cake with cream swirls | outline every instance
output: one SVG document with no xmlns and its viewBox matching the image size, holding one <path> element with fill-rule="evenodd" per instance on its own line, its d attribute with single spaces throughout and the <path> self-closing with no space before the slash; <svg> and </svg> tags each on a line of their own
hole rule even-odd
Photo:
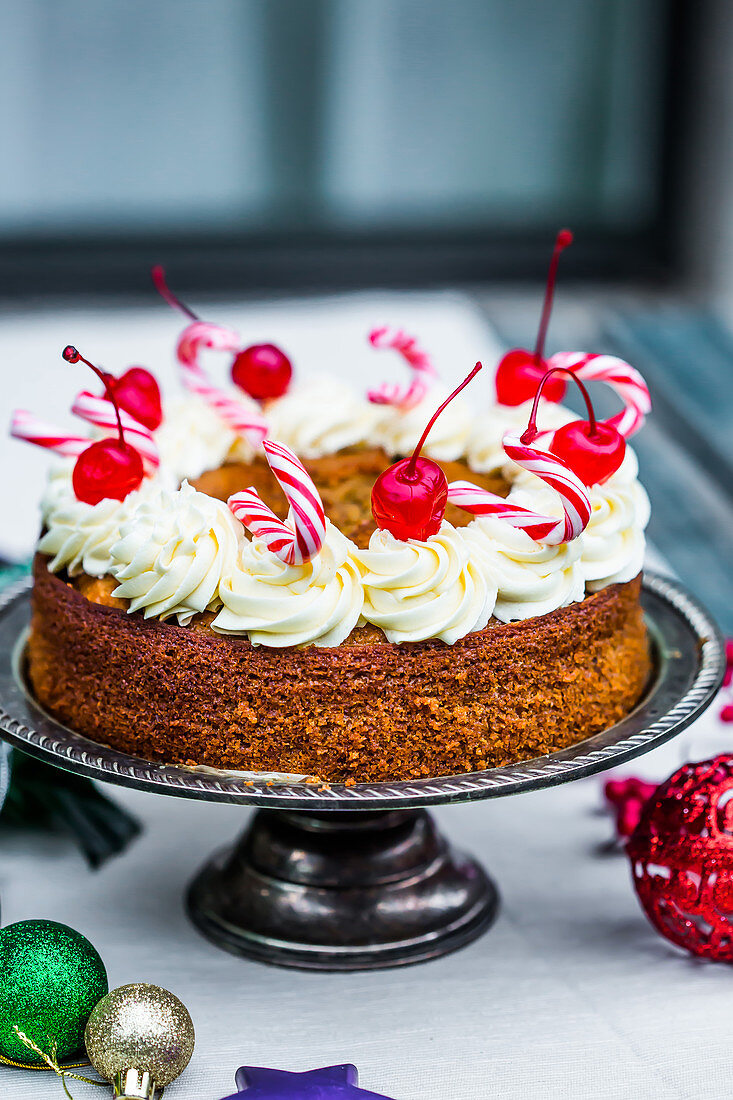
<svg viewBox="0 0 733 1100">
<path fill-rule="evenodd" d="M 28 679 L 39 702 L 75 731 L 135 755 L 182 765 L 283 773 L 346 783 L 454 774 L 527 759 L 573 744 L 623 718 L 642 696 L 651 667 L 638 592 L 649 508 L 634 454 L 625 441 L 649 410 L 648 393 L 637 371 L 608 356 L 527 357 L 541 368 L 527 394 L 527 370 L 515 369 L 515 403 L 454 397 L 420 449 L 420 435 L 447 392 L 414 339 L 379 329 L 373 343 L 399 350 L 411 370 L 409 388 L 384 387 L 363 397 L 340 382 L 292 380 L 273 349 L 258 354 L 287 379 L 264 396 L 257 348 L 239 352 L 235 337 L 196 320 L 178 343 L 186 397 L 174 399 L 154 416 L 145 405 L 146 391 L 105 375 L 103 395 L 80 394 L 73 408 L 94 426 L 91 437 L 55 435 L 24 413 L 15 418 L 15 434 L 61 452 L 42 503 L 43 530 L 34 567 L 33 617 L 28 649 Z M 605 381 L 621 396 L 623 411 L 608 421 L 580 420 L 559 402 L 565 380 Z M 216 385 L 198 363 L 202 345 L 236 352 L 233 389 Z M 118 470 L 140 439 L 141 473 Z M 507 396 L 507 369 L 500 363 L 496 390 Z"/>
</svg>

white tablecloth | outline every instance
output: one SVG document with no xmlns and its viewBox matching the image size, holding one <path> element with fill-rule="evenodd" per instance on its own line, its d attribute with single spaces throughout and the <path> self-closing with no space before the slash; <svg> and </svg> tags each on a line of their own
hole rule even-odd
<svg viewBox="0 0 733 1100">
<path fill-rule="evenodd" d="M 649 928 L 636 902 L 624 856 L 600 856 L 596 849 L 611 835 L 611 821 L 597 813 L 601 780 L 595 779 L 529 795 L 440 809 L 436 818 L 455 841 L 482 859 L 499 882 L 503 901 L 498 922 L 480 941 L 449 957 L 408 969 L 349 975 L 312 974 L 273 969 L 231 957 L 205 942 L 187 921 L 180 901 L 188 880 L 210 853 L 244 826 L 245 810 L 123 791 L 114 794 L 146 823 L 145 834 L 125 855 L 94 874 L 63 838 L 0 834 L 0 897 L 3 923 L 39 916 L 65 922 L 88 935 L 106 960 L 111 986 L 143 979 L 176 991 L 190 1009 L 197 1031 L 196 1053 L 188 1071 L 167 1093 L 172 1100 L 212 1100 L 232 1092 L 234 1069 L 242 1063 L 300 1070 L 353 1060 L 364 1087 L 401 1100 L 527 1100 L 532 1097 L 592 1100 L 697 1098 L 729 1100 L 733 1055 L 730 967 L 699 964 L 678 953 Z M 364 369 L 363 337 L 370 324 L 391 320 L 413 328 L 437 351 L 451 379 L 480 356 L 495 357 L 497 346 L 465 302 L 452 296 L 364 296 L 344 301 L 333 336 L 333 304 L 271 305 L 273 326 L 254 325 L 252 309 L 207 311 L 207 315 L 238 324 L 250 339 L 278 339 L 310 360 L 332 368 L 342 355 L 345 374 Z M 139 360 L 171 372 L 169 343 L 176 323 L 149 313 L 58 317 L 17 318 L 0 324 L 6 363 L 14 366 L 8 404 L 25 403 L 45 415 L 55 415 L 62 388 L 66 399 L 76 389 L 57 353 L 69 341 L 115 370 Z M 18 517 L 5 531 L 5 548 L 19 554 L 30 548 L 42 459 L 27 465 L 14 444 L 1 444 L 0 457 L 22 475 L 0 482 L 0 515 Z M 710 711 L 689 734 L 645 759 L 638 769 L 659 780 L 689 757 L 710 755 L 726 746 L 725 732 Z M 61 1096 L 56 1079 L 0 1067 L 0 1093 L 18 1100 Z M 98 1097 L 98 1089 L 74 1083 L 74 1097 Z"/>
<path fill-rule="evenodd" d="M 363 1086 L 399 1100 L 527 1100 L 531 1097 L 586 1100 L 730 1099 L 731 1091 L 731 968 L 699 963 L 679 954 L 648 926 L 634 895 L 625 857 L 599 855 L 597 849 L 611 834 L 611 822 L 598 812 L 601 780 L 592 779 L 541 792 L 437 810 L 439 825 L 461 846 L 478 856 L 496 878 L 502 894 L 502 909 L 494 927 L 474 945 L 443 959 L 400 970 L 344 975 L 278 970 L 226 955 L 200 937 L 183 914 L 182 893 L 197 867 L 243 826 L 247 810 L 124 791 L 113 793 L 146 823 L 144 836 L 124 855 L 93 874 L 67 842 L 57 838 L 1 835 L 0 884 L 3 923 L 41 916 L 67 923 L 88 935 L 106 960 L 111 986 L 144 979 L 170 988 L 187 1004 L 195 1023 L 198 1045 L 189 1071 L 166 1092 L 171 1100 L 216 1100 L 232 1091 L 235 1067 L 246 1064 L 301 1070 L 350 1061 L 358 1065 Z M 687 734 L 638 763 L 639 771 L 662 779 L 690 755 L 708 755 L 725 745 L 712 715 L 699 721 L 694 739 Z M 0 1094 L 19 1100 L 59 1098 L 61 1086 L 54 1078 L 0 1067 Z M 96 1098 L 100 1090 L 74 1083 L 75 1098 Z"/>
</svg>

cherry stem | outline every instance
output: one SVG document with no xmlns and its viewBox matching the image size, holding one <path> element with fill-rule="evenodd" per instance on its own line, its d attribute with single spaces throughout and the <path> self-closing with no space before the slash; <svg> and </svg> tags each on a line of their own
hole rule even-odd
<svg viewBox="0 0 733 1100">
<path fill-rule="evenodd" d="M 432 416 L 424 430 L 412 454 L 410 462 L 404 473 L 404 479 L 409 480 L 414 479 L 416 473 L 417 461 L 421 451 L 430 432 L 436 421 L 443 411 L 453 400 L 471 381 L 482 368 L 481 362 L 477 362 L 473 369 L 461 383 L 445 400 L 438 408 Z"/>
<path fill-rule="evenodd" d="M 96 366 L 80 354 L 74 346 L 67 346 L 62 353 L 62 357 L 68 362 L 73 364 L 80 361 L 89 366 L 102 382 L 108 399 L 114 407 L 118 427 L 119 441 L 123 448 L 127 450 L 127 444 L 124 435 L 119 406 L 109 382 L 111 376 Z"/>
<path fill-rule="evenodd" d="M 196 314 L 177 297 L 169 288 L 166 280 L 164 268 L 160 265 L 155 265 L 151 270 L 151 277 L 156 288 L 165 301 L 174 308 L 179 310 L 187 316 L 193 321 L 199 321 L 200 317 Z"/>
<path fill-rule="evenodd" d="M 563 373 L 572 378 L 582 393 L 585 402 L 588 415 L 589 432 L 587 434 L 590 439 L 594 438 L 598 433 L 597 423 L 591 399 L 587 389 L 582 381 L 569 368 L 555 367 L 546 372 L 540 382 L 535 395 L 529 419 L 527 428 L 520 438 L 525 445 L 531 444 L 538 434 L 538 430 L 536 421 L 542 391 L 545 384 L 552 375 L 559 373 Z"/>
<path fill-rule="evenodd" d="M 544 302 L 538 332 L 534 355 L 535 363 L 540 367 L 543 361 L 545 340 L 552 310 L 554 292 L 560 253 L 573 242 L 573 236 L 571 230 L 563 229 L 558 232 L 549 268 L 546 286 Z"/>
</svg>

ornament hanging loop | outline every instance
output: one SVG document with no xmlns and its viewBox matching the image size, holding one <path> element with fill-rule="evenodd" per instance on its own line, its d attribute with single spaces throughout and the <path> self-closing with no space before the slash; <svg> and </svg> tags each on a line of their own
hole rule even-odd
<svg viewBox="0 0 733 1100">
<path fill-rule="evenodd" d="M 116 1073 L 112 1081 L 114 1100 L 154 1100 L 157 1087 L 155 1080 L 149 1071 L 144 1071 L 133 1068 L 129 1068 Z"/>
</svg>

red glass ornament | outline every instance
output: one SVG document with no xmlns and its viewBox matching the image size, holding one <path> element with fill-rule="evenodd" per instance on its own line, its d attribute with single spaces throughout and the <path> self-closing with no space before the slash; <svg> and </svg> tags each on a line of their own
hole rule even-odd
<svg viewBox="0 0 733 1100">
<path fill-rule="evenodd" d="M 154 376 L 144 368 L 136 366 L 130 368 L 118 378 L 107 375 L 109 387 L 114 393 L 119 406 L 151 431 L 157 430 L 163 419 L 160 389 Z"/>
<path fill-rule="evenodd" d="M 371 497 L 372 513 L 379 528 L 388 530 L 398 539 L 404 541 L 411 539 L 425 540 L 440 530 L 447 503 L 448 491 L 447 479 L 440 466 L 431 459 L 420 457 L 421 450 L 435 422 L 445 408 L 469 383 L 482 368 L 482 364 L 478 362 L 470 373 L 439 407 L 430 419 L 411 457 L 400 460 L 382 473 L 374 484 Z"/>
<path fill-rule="evenodd" d="M 238 353 L 232 363 L 231 376 L 234 383 L 250 396 L 257 400 L 281 397 L 288 389 L 292 378 L 293 370 L 290 360 L 279 348 L 272 344 L 266 343 L 251 346 Z"/>
<path fill-rule="evenodd" d="M 659 787 L 643 809 L 640 821 L 627 846 L 635 888 L 646 915 L 657 930 L 670 941 L 696 955 L 719 961 L 733 961 L 733 754 L 722 754 L 710 760 L 683 766 Z"/>
<path fill-rule="evenodd" d="M 604 788 L 604 797 L 614 813 L 617 836 L 624 841 L 632 834 L 639 823 L 644 806 L 657 789 L 657 784 L 648 782 L 633 776 L 620 779 L 611 779 L 606 782 Z"/>
<path fill-rule="evenodd" d="M 109 399 L 114 406 L 118 425 L 118 438 L 103 439 L 93 443 L 80 454 L 75 464 L 72 476 L 72 483 L 77 500 L 94 505 L 106 498 L 124 500 L 129 493 L 139 487 L 144 477 L 144 468 L 140 454 L 125 441 L 117 399 L 104 372 L 82 356 L 74 346 L 66 346 L 61 356 L 69 363 L 83 362 L 93 370 L 103 383 Z"/>
<path fill-rule="evenodd" d="M 557 371 L 570 376 L 583 394 L 588 414 L 588 421 L 578 420 L 556 429 L 549 450 L 567 464 L 586 486 L 604 483 L 621 465 L 625 455 L 626 443 L 624 437 L 610 424 L 597 422 L 590 397 L 584 384 L 574 373 L 566 368 L 555 367 L 546 372 L 536 392 L 527 428 L 521 437 L 521 441 L 529 446 L 538 435 L 537 418 L 539 402 L 547 383 Z"/>
<path fill-rule="evenodd" d="M 547 363 L 544 357 L 544 344 L 551 314 L 559 257 L 562 251 L 573 242 L 573 234 L 564 228 L 557 235 L 548 273 L 543 308 L 534 352 L 524 349 L 513 349 L 504 356 L 498 365 L 495 381 L 497 401 L 501 404 L 513 406 L 519 405 L 533 397 L 540 382 L 547 371 Z M 566 385 L 563 379 L 555 377 L 544 391 L 545 400 L 559 403 L 565 392 Z"/>
</svg>

